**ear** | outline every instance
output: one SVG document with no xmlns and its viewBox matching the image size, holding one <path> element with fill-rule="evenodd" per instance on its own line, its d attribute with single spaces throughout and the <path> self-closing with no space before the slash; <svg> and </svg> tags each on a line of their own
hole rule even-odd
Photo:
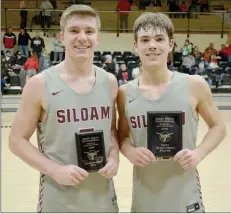
<svg viewBox="0 0 231 214">
<path fill-rule="evenodd" d="M 134 47 L 137 52 L 137 42 L 135 41 L 134 40 L 133 45 Z"/>
<path fill-rule="evenodd" d="M 135 41 L 133 42 L 134 50 L 137 54 L 138 56 L 139 54 L 137 41 Z"/>
<path fill-rule="evenodd" d="M 170 39 L 169 44 L 170 48 L 169 53 L 171 53 L 174 47 L 174 43 L 175 43 L 174 39 Z"/>
<path fill-rule="evenodd" d="M 62 31 L 60 31 L 59 36 L 60 40 L 64 46 L 64 32 Z"/>
<path fill-rule="evenodd" d="M 64 40 L 64 32 L 62 31 L 60 31 L 59 36 L 61 41 L 63 42 Z"/>
<path fill-rule="evenodd" d="M 100 32 L 98 32 L 97 41 L 97 45 L 99 45 L 100 39 Z"/>
</svg>

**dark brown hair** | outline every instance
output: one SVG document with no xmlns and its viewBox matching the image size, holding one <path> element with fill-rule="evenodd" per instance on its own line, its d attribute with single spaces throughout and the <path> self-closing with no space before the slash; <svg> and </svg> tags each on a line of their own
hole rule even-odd
<svg viewBox="0 0 231 214">
<path fill-rule="evenodd" d="M 135 41 L 137 41 L 138 35 L 137 36 L 139 30 L 144 29 L 145 31 L 148 30 L 150 28 L 154 28 L 154 29 L 158 28 L 162 30 L 167 33 L 167 34 L 170 40 L 171 39 L 173 38 L 174 31 L 174 27 L 172 22 L 168 16 L 162 13 L 156 13 L 146 12 L 148 13 L 144 13 L 137 18 L 135 22 L 133 27 L 134 37 Z"/>
</svg>

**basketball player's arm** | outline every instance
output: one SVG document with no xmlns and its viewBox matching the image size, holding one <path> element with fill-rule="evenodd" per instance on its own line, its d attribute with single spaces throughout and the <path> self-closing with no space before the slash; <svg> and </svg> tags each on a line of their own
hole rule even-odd
<svg viewBox="0 0 231 214">
<path fill-rule="evenodd" d="M 211 90 L 208 85 L 208 84 L 204 79 L 199 76 L 196 75 L 192 80 L 192 84 L 191 84 L 195 94 L 196 98 L 198 99 L 197 110 L 206 123 L 208 127 L 208 131 L 204 138 L 200 144 L 197 148 L 198 151 L 202 157 L 202 159 L 212 152 L 218 145 L 222 142 L 226 135 L 226 127 L 221 115 L 216 105 L 214 104 L 212 96 Z"/>
<path fill-rule="evenodd" d="M 118 94 L 118 85 L 116 77 L 113 74 L 109 73 L 109 78 L 111 90 L 112 95 L 113 99 L 112 117 L 111 132 L 111 143 L 109 151 L 109 157 L 114 157 L 119 158 L 119 147 L 118 138 L 118 134 L 116 126 L 117 117 L 116 116 L 116 102 Z"/>
<path fill-rule="evenodd" d="M 11 131 L 9 137 L 9 147 L 12 152 L 21 159 L 25 162 L 32 167 L 45 174 L 51 174 L 50 170 L 54 168 L 57 164 L 44 157 L 32 143 L 30 143 L 30 139 L 34 132 L 37 126 L 40 117 L 41 111 L 41 97 L 42 89 L 41 85 L 43 85 L 40 75 L 36 75 L 35 77 L 31 78 L 25 86 L 21 98 L 21 102 L 15 117 L 13 121 Z"/>
<path fill-rule="evenodd" d="M 146 166 L 155 159 L 155 157 L 151 151 L 146 148 L 142 147 L 136 147 L 133 142 L 131 138 L 129 125 L 126 117 L 125 110 L 126 96 L 125 96 L 127 84 L 124 85 L 122 85 L 119 89 L 117 101 L 118 111 L 119 115 L 118 122 L 118 132 L 120 149 L 121 153 L 133 164 L 139 166 L 144 167 Z"/>
<path fill-rule="evenodd" d="M 197 75 L 193 75 L 188 78 L 190 78 L 191 100 L 195 100 L 196 108 L 195 110 L 199 113 L 204 120 L 208 126 L 208 131 L 202 141 L 194 150 L 184 149 L 177 153 L 174 158 L 184 169 L 188 169 L 196 167 L 205 157 L 209 154 L 221 143 L 224 138 L 226 134 L 226 128 L 218 109 L 214 103 L 213 103 L 211 91 L 209 87 L 207 82 L 201 77 Z"/>
<path fill-rule="evenodd" d="M 101 169 L 98 172 L 102 175 L 109 178 L 114 176 L 117 174 L 119 165 L 119 152 L 118 137 L 116 125 L 116 111 L 115 107 L 118 91 L 118 85 L 117 80 L 113 74 L 109 73 L 108 74 L 110 87 L 113 100 L 112 110 L 112 114 L 111 133 L 111 140 L 110 144 L 108 157 L 107 160 L 107 164 Z"/>
<path fill-rule="evenodd" d="M 125 112 L 125 108 L 126 98 L 125 99 L 126 87 L 128 85 L 124 84 L 126 85 L 122 85 L 119 89 L 117 100 L 118 112 L 119 117 L 118 118 L 118 130 L 119 142 L 120 150 L 126 158 L 131 149 L 135 147 L 130 137 L 130 131 L 128 122 L 126 116 Z"/>
</svg>

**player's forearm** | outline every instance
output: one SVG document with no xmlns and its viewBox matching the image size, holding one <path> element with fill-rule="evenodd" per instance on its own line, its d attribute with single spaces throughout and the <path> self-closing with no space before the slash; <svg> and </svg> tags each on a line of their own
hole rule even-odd
<svg viewBox="0 0 231 214">
<path fill-rule="evenodd" d="M 23 139 L 15 139 L 12 137 L 10 137 L 9 147 L 12 153 L 13 153 L 26 163 L 40 172 L 52 177 L 52 170 L 53 170 L 58 166 L 60 166 L 58 164 L 52 161 L 47 158 L 35 147 L 28 141 L 22 138 Z"/>
<path fill-rule="evenodd" d="M 131 152 L 131 151 L 134 147 L 133 142 L 132 144 L 131 138 L 127 137 L 126 138 L 122 137 L 124 138 L 120 138 L 120 150 L 123 155 L 128 158 L 128 157 Z"/>
<path fill-rule="evenodd" d="M 199 146 L 198 145 L 197 149 L 202 156 L 204 158 L 214 150 L 222 141 L 225 138 L 226 134 L 226 126 L 224 125 L 218 125 L 220 126 L 215 126 L 209 129 L 209 130 Z"/>
<path fill-rule="evenodd" d="M 112 132 L 111 137 L 111 143 L 109 151 L 109 157 L 112 157 L 119 158 L 119 146 L 117 134 L 118 133 Z"/>
</svg>

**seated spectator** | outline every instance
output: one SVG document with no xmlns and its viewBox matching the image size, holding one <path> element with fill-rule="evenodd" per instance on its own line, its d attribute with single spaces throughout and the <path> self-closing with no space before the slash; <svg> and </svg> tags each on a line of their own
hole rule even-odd
<svg viewBox="0 0 231 214">
<path fill-rule="evenodd" d="M 228 36 L 228 38 L 226 44 L 229 45 L 231 44 L 231 31 Z"/>
<path fill-rule="evenodd" d="M 26 71 L 26 83 L 32 76 L 36 75 L 39 69 L 39 65 L 38 58 L 36 52 L 32 52 L 31 57 L 27 59 L 26 63 L 24 64 L 24 68 Z"/>
<path fill-rule="evenodd" d="M 3 79 L 4 77 L 4 79 L 8 84 L 9 82 L 9 76 L 10 78 L 8 71 L 8 63 L 7 65 L 5 56 L 2 56 L 1 61 L 1 74 Z"/>
<path fill-rule="evenodd" d="M 121 64 L 120 69 L 118 75 L 117 79 L 118 77 L 119 86 L 120 86 L 127 83 L 129 80 L 129 76 L 126 64 Z"/>
<path fill-rule="evenodd" d="M 21 52 L 18 52 L 16 56 L 14 67 L 14 70 L 21 70 L 21 67 L 22 69 L 24 65 L 27 59 L 27 58 L 23 56 Z"/>
<path fill-rule="evenodd" d="M 218 67 L 219 67 L 218 64 L 216 57 L 216 55 L 212 55 L 211 58 L 210 62 L 208 66 L 210 67 L 208 68 L 214 69 Z"/>
<path fill-rule="evenodd" d="M 220 49 L 219 53 L 222 58 L 222 60 L 226 61 L 231 62 L 231 43 L 226 47 L 223 43 L 221 50 Z"/>
<path fill-rule="evenodd" d="M 119 72 L 120 67 L 118 63 L 117 64 L 117 59 L 115 56 L 112 61 L 115 63 L 115 75 L 117 76 Z"/>
<path fill-rule="evenodd" d="M 223 44 L 222 43 L 221 48 L 219 52 L 219 55 L 223 61 L 226 59 L 226 50 L 227 52 L 225 44 Z"/>
<path fill-rule="evenodd" d="M 188 44 L 190 55 L 192 53 L 193 49 L 194 46 L 192 42 L 190 42 L 189 45 Z"/>
<path fill-rule="evenodd" d="M 183 58 L 182 66 L 184 66 L 189 69 L 194 65 L 196 64 L 195 57 L 191 54 L 189 54 Z"/>
<path fill-rule="evenodd" d="M 211 60 L 211 56 L 214 55 L 215 55 L 214 52 L 213 53 L 211 49 L 207 49 L 204 53 L 203 55 L 203 59 L 202 57 L 203 61 L 207 64 L 205 65 L 209 65 L 209 64 Z"/>
<path fill-rule="evenodd" d="M 1 95 L 4 94 L 5 89 L 9 87 L 9 83 L 8 85 L 7 83 L 3 77 L 2 75 L 1 82 Z"/>
<path fill-rule="evenodd" d="M 187 39 L 186 38 L 185 43 L 182 49 L 181 48 L 183 57 L 186 56 L 188 56 L 191 52 L 191 48 L 189 44 L 189 40 Z"/>
<path fill-rule="evenodd" d="M 194 46 L 193 51 L 192 49 L 192 54 L 195 58 L 196 62 L 196 64 L 200 64 L 199 63 L 201 60 L 202 55 L 198 48 L 198 46 Z"/>
<path fill-rule="evenodd" d="M 132 72 L 132 78 L 135 79 L 139 76 L 140 72 L 140 68 L 138 67 L 137 67 L 133 69 Z"/>
<path fill-rule="evenodd" d="M 211 88 L 212 82 L 212 75 L 208 70 L 206 67 L 206 64 L 203 62 L 202 61 L 199 65 L 199 67 L 195 73 L 195 74 L 199 75 L 204 78 L 206 82 L 207 82 L 210 88 Z"/>
<path fill-rule="evenodd" d="M 116 72 L 116 66 L 114 62 L 112 60 L 112 56 L 108 54 L 108 55 L 105 56 L 105 61 L 103 65 L 103 69 L 104 69 L 108 72 L 114 74 L 115 76 L 117 75 Z"/>
<path fill-rule="evenodd" d="M 214 48 L 214 44 L 212 43 L 210 43 L 209 47 L 206 48 L 203 54 L 204 58 L 206 58 L 205 61 L 209 61 L 212 55 L 217 55 L 218 51 Z"/>
<path fill-rule="evenodd" d="M 4 61 L 5 69 L 7 69 L 7 71 L 6 71 L 8 76 L 14 76 L 15 74 L 13 70 L 13 67 L 15 64 L 16 59 L 14 55 L 12 56 L 10 51 L 9 50 L 6 52 L 6 56 L 2 58 L 6 59 Z"/>
<path fill-rule="evenodd" d="M 16 60 L 15 56 L 11 54 L 11 53 L 8 49 L 6 52 L 6 57 L 5 55 L 6 62 L 9 66 L 10 69 L 15 63 L 15 59 Z"/>
</svg>

